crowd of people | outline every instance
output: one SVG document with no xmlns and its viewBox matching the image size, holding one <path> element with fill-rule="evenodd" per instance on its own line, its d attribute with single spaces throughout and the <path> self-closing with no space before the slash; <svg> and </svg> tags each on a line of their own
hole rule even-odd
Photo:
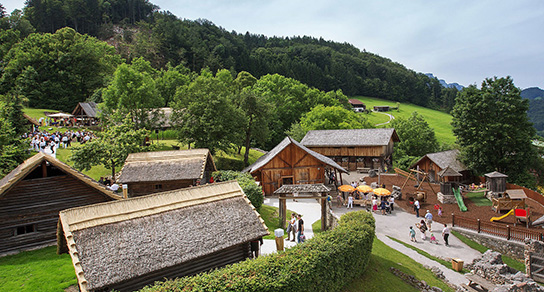
<svg viewBox="0 0 544 292">
<path fill-rule="evenodd" d="M 69 130 L 63 133 L 58 131 L 51 133 L 44 131 L 36 131 L 22 134 L 22 139 L 30 139 L 30 149 L 34 151 L 41 152 L 45 152 L 45 149 L 49 148 L 52 154 L 60 147 L 66 148 L 70 147 L 73 141 L 76 141 L 83 144 L 91 140 L 95 137 L 93 133 L 89 131 L 79 131 L 81 130 L 73 131 Z"/>
<path fill-rule="evenodd" d="M 438 241 L 435 236 L 432 230 L 433 216 L 429 209 L 427 210 L 424 218 L 420 222 L 416 222 L 414 225 L 420 232 L 422 242 L 427 239 L 427 230 L 430 234 L 430 243 L 438 244 Z M 444 228 L 442 230 L 442 235 L 445 245 L 449 246 L 448 238 L 450 233 L 450 227 L 447 226 L 447 224 L 444 224 Z M 412 225 L 409 227 L 410 237 L 412 242 L 417 242 L 416 237 L 416 233 Z"/>
<path fill-rule="evenodd" d="M 302 218 L 301 214 L 299 214 L 291 213 L 291 218 L 288 222 L 287 233 L 288 237 L 285 240 L 293 242 L 301 243 L 305 241 L 304 228 L 304 222 Z M 291 236 L 292 234 L 292 238 L 291 240 Z"/>
</svg>

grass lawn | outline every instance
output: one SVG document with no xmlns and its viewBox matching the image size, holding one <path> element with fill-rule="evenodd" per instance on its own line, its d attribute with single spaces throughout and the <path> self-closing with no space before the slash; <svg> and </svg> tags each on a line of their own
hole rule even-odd
<svg viewBox="0 0 544 292">
<path fill-rule="evenodd" d="M 455 138 L 452 131 L 451 120 L 452 122 L 452 116 L 446 113 L 419 106 L 406 103 L 401 103 L 398 111 L 395 110 L 387 112 L 397 118 L 407 118 L 415 111 L 422 115 L 429 124 L 434 130 L 439 143 L 455 144 Z M 396 107 L 396 101 L 392 101 L 368 97 L 353 97 L 363 101 L 369 110 L 376 106 L 382 105 Z M 373 124 L 383 123 L 385 115 L 375 113 L 368 116 L 369 121 Z M 383 126 L 387 128 L 387 125 Z"/>
<path fill-rule="evenodd" d="M 407 256 L 388 246 L 375 237 L 369 263 L 363 275 L 346 286 L 343 291 L 348 292 L 352 292 L 391 291 L 389 292 L 420 291 L 411 286 L 390 272 L 389 268 L 393 267 L 407 274 L 414 275 L 417 279 L 426 281 L 431 286 L 435 286 L 440 288 L 444 291 L 454 291 L 442 281 L 436 278 L 432 272 L 424 268 L 423 266 Z"/>
<path fill-rule="evenodd" d="M 19 253 L 19 254 L 0 258 L 0 291 L 41 291 L 45 292 L 52 291 L 57 291 L 62 292 L 66 288 L 77 283 L 71 260 L 68 254 L 56 255 L 56 245 L 42 249 L 33 251 Z"/>
<path fill-rule="evenodd" d="M 321 227 L 321 220 L 319 220 L 315 221 L 312 225 L 312 229 L 314 234 L 318 234 L 322 232 Z"/>
<path fill-rule="evenodd" d="M 455 231 L 451 231 L 453 232 L 451 233 L 464 243 L 470 247 L 483 253 L 490 249 L 478 243 L 473 241 L 466 237 Z M 502 255 L 502 259 L 504 263 L 513 268 L 519 271 L 524 272 L 525 272 L 525 264 L 517 260 L 506 255 Z"/>
<path fill-rule="evenodd" d="M 262 205 L 259 212 L 266 225 L 268 229 L 271 234 L 262 238 L 267 239 L 275 239 L 274 230 L 280 228 L 281 228 L 279 222 L 279 208 L 274 207 L 265 205 Z M 287 210 L 287 216 L 286 220 L 290 220 L 290 214 L 293 213 L 297 213 L 290 210 Z M 283 238 L 287 237 L 287 234 L 285 233 Z"/>
<path fill-rule="evenodd" d="M 46 117 L 44 113 L 45 112 L 50 112 L 54 113 L 59 112 L 58 110 L 44 109 L 25 108 L 23 108 L 23 112 L 32 118 L 39 120 L 39 118 L 44 117 L 44 118 Z"/>
<path fill-rule="evenodd" d="M 484 192 L 471 192 L 463 194 L 469 199 L 477 206 L 492 206 L 492 202 L 484 196 Z"/>
</svg>

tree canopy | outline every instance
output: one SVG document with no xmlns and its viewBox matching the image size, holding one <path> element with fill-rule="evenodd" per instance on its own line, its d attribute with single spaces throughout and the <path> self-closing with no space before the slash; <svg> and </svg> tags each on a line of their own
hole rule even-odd
<svg viewBox="0 0 544 292">
<path fill-rule="evenodd" d="M 461 148 L 461 158 L 466 165 L 477 173 L 482 174 L 486 172 L 497 171 L 507 174 L 511 182 L 522 182 L 528 179 L 528 170 L 531 161 L 535 159 L 536 154 L 531 144 L 535 131 L 527 117 L 528 101 L 521 98 L 519 88 L 515 87 L 513 81 L 510 77 L 502 78 L 495 77 L 486 79 L 482 82 L 481 89 L 471 86 L 460 92 L 456 99 L 456 103 L 452 113 L 453 117 L 453 131 Z"/>
</svg>

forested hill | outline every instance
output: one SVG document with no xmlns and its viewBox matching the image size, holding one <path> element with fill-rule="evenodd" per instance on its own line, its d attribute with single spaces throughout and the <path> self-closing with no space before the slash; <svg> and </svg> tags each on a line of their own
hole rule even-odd
<svg viewBox="0 0 544 292">
<path fill-rule="evenodd" d="M 54 32 L 61 27 L 68 26 L 83 34 L 89 34 L 113 44 L 124 58 L 129 61 L 141 56 L 152 63 L 158 69 L 169 63 L 173 65 L 183 64 L 191 70 L 198 72 L 203 68 L 208 67 L 214 72 L 218 69 L 225 68 L 234 72 L 247 71 L 257 77 L 272 73 L 276 73 L 296 79 L 310 86 L 327 91 L 341 89 L 345 94 L 371 96 L 406 102 L 448 111 L 452 108 L 457 90 L 452 88 L 444 88 L 436 78 L 430 78 L 424 74 L 416 72 L 388 59 L 355 47 L 351 44 L 334 42 L 307 36 L 287 38 L 270 37 L 248 33 L 242 34 L 224 29 L 207 20 L 183 20 L 167 12 L 159 12 L 158 7 L 145 0 L 122 1 L 118 0 L 57 1 L 28 0 L 22 18 L 30 23 L 37 32 Z"/>
<path fill-rule="evenodd" d="M 527 112 L 528 117 L 533 124 L 539 135 L 544 137 L 544 90 L 537 87 L 534 87 L 525 89 L 520 93 L 523 98 L 529 99 L 529 109 Z"/>
</svg>

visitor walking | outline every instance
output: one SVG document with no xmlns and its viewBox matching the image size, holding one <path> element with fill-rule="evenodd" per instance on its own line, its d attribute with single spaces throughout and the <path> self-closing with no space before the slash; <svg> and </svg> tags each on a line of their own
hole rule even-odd
<svg viewBox="0 0 544 292">
<path fill-rule="evenodd" d="M 410 237 L 412 242 L 417 242 L 416 238 L 415 237 L 416 234 L 415 231 L 412 226 L 408 227 L 410 228 Z"/>
<path fill-rule="evenodd" d="M 348 208 L 349 210 L 349 208 L 353 209 L 354 198 L 351 192 L 348 197 L 347 209 Z"/>
<path fill-rule="evenodd" d="M 444 224 L 444 228 L 442 232 L 442 235 L 446 246 L 449 246 L 448 239 L 450 232 L 450 228 L 446 225 L 448 224 Z"/>
<path fill-rule="evenodd" d="M 289 241 L 289 240 L 293 242 L 295 241 L 297 231 L 296 230 L 296 215 L 297 214 L 293 213 L 291 214 L 291 218 L 288 224 L 287 231 L 288 238 L 285 240 Z M 292 233 L 292 240 L 290 240 L 290 238 Z"/>
<path fill-rule="evenodd" d="M 416 213 L 416 218 L 417 218 L 421 217 L 419 215 L 420 204 L 418 200 L 416 198 L 414 201 L 413 207 L 414 205 L 414 210 Z"/>
<path fill-rule="evenodd" d="M 429 209 L 428 211 L 427 209 L 425 216 L 425 220 L 427 227 L 429 231 L 432 231 L 431 226 L 433 218 L 432 212 L 431 214 Z"/>
<path fill-rule="evenodd" d="M 305 239 L 304 230 L 304 222 L 300 213 L 297 216 L 297 224 L 298 224 L 297 228 L 298 230 L 297 243 L 303 243 Z"/>
</svg>

